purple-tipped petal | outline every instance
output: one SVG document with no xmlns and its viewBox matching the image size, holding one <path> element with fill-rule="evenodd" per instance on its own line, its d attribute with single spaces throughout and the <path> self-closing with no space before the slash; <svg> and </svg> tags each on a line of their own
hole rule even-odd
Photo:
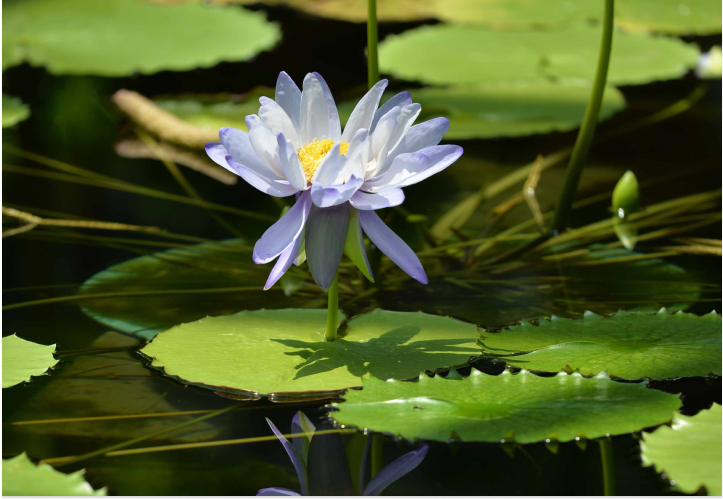
<svg viewBox="0 0 723 499">
<path fill-rule="evenodd" d="M 261 176 L 272 179 L 281 179 L 256 153 L 251 144 L 249 134 L 244 131 L 228 127 L 224 127 L 219 130 L 219 136 L 222 143 L 235 162 L 242 164 L 256 173 Z"/>
<path fill-rule="evenodd" d="M 403 240 L 384 224 L 384 223 L 374 211 L 358 211 L 359 215 L 359 219 L 364 232 L 377 247 L 398 266 L 413 278 L 423 284 L 428 284 L 428 279 L 421 263 L 416 255 L 412 250 Z"/>
<path fill-rule="evenodd" d="M 356 106 L 351 115 L 343 131 L 341 141 L 350 142 L 356 132 L 360 129 L 365 129 L 369 130 L 380 100 L 382 94 L 388 83 L 388 80 L 380 80 L 365 94 Z"/>
<path fill-rule="evenodd" d="M 219 165 L 230 171 L 237 174 L 234 170 L 229 167 L 225 157 L 230 154 L 221 142 L 209 142 L 205 144 L 205 151 L 209 158 Z"/>
<path fill-rule="evenodd" d="M 412 103 L 412 98 L 410 92 L 404 91 L 393 96 L 378 108 L 374 115 L 369 133 L 373 133 L 380 119 L 395 106 L 403 107 Z"/>
<path fill-rule="evenodd" d="M 291 209 L 264 233 L 254 246 L 253 257 L 254 262 L 258 264 L 267 263 L 275 258 L 279 255 L 286 249 L 299 237 L 303 230 L 308 217 L 311 206 L 311 197 L 308 191 L 304 191 L 299 197 Z"/>
<path fill-rule="evenodd" d="M 294 241 L 294 242 L 281 253 L 270 274 L 264 287 L 264 291 L 270 289 L 284 274 L 290 267 L 299 251 L 300 248 L 303 241 L 303 232 Z"/>
<path fill-rule="evenodd" d="M 290 118 L 280 105 L 273 100 L 263 96 L 259 100 L 261 104 L 259 111 L 259 116 L 266 126 L 275 134 L 283 133 L 286 139 L 292 144 L 295 149 L 301 147 L 296 127 Z"/>
<path fill-rule="evenodd" d="M 300 112 L 301 92 L 295 83 L 286 72 L 282 71 L 278 76 L 276 86 L 275 101 L 282 107 L 293 123 L 298 131 L 300 131 Z"/>
<path fill-rule="evenodd" d="M 381 470 L 370 482 L 363 490 L 362 495 L 367 496 L 378 496 L 384 489 L 397 480 L 415 469 L 425 458 L 429 449 L 429 444 L 423 444 L 420 448 L 414 451 L 410 452 L 399 458 Z"/>
<path fill-rule="evenodd" d="M 398 146 L 389 152 L 382 167 L 379 171 L 385 171 L 396 157 L 401 154 L 414 152 L 424 148 L 437 145 L 442 139 L 444 135 L 449 129 L 449 120 L 444 117 L 438 117 L 413 126 L 409 129 L 400 142 Z"/>
<path fill-rule="evenodd" d="M 462 147 L 455 145 L 430 146 L 417 152 L 426 155 L 429 159 L 429 164 L 423 171 L 413 174 L 400 183 L 395 184 L 399 187 L 404 187 L 418 183 L 435 174 L 440 172 L 445 169 L 457 160 L 462 155 L 463 151 Z"/>
<path fill-rule="evenodd" d="M 301 487 L 301 495 L 306 495 L 308 489 L 307 485 L 307 470 L 305 464 L 294 447 L 283 435 L 268 418 L 265 418 L 271 429 L 282 444 L 288 455 L 296 471 Z M 270 489 L 261 489 L 265 491 Z"/>
<path fill-rule="evenodd" d="M 320 82 L 315 75 L 310 73 L 306 75 L 303 84 L 303 89 L 301 97 L 300 134 L 300 139 L 303 144 L 309 144 L 315 139 L 322 140 L 328 138 L 329 132 L 329 123 L 326 99 L 324 95 L 324 90 Z"/>
<path fill-rule="evenodd" d="M 244 118 L 249 131 L 249 139 L 253 149 L 261 160 L 279 177 L 283 177 L 283 172 L 278 152 L 278 143 L 276 135 L 257 115 L 249 115 Z"/>
<path fill-rule="evenodd" d="M 347 202 L 358 190 L 364 182 L 363 178 L 358 178 L 352 175 L 350 179 L 345 184 L 341 184 L 328 187 L 324 187 L 320 184 L 313 184 L 311 188 L 311 193 L 312 199 L 315 205 L 321 208 L 325 208 L 335 206 Z"/>
<path fill-rule="evenodd" d="M 272 487 L 274 488 L 269 488 L 261 489 L 257 492 L 256 496 L 300 496 L 301 494 L 289 489 L 277 487 Z"/>
<path fill-rule="evenodd" d="M 272 180 L 262 176 L 252 170 L 245 165 L 241 164 L 235 162 L 230 155 L 226 155 L 226 161 L 230 170 L 242 177 L 246 182 L 261 191 L 275 197 L 286 197 L 295 194 L 298 190 L 285 181 Z"/>
<path fill-rule="evenodd" d="M 314 433 L 316 429 L 315 425 L 311 421 L 303 412 L 298 411 L 292 419 L 291 428 L 291 434 L 297 434 L 304 433 L 304 436 L 292 437 L 292 443 L 304 462 L 306 463 L 308 456 L 309 447 Z"/>
<path fill-rule="evenodd" d="M 328 137 L 336 142 L 340 141 L 341 135 L 341 127 L 337 107 L 333 98 L 333 96 L 324 78 L 317 72 L 311 73 L 316 77 L 322 87 L 327 107 L 327 114 L 329 122 L 329 133 Z"/>
<path fill-rule="evenodd" d="M 290 184 L 300 190 L 304 190 L 308 187 L 305 173 L 291 142 L 287 140 L 283 133 L 279 133 L 277 137 L 279 151 L 279 155 L 283 171 L 286 178 Z"/>
<path fill-rule="evenodd" d="M 380 193 L 367 193 L 358 189 L 350 199 L 351 206 L 359 210 L 376 210 L 384 208 L 397 206 L 403 203 L 405 196 L 402 190 L 398 188 L 394 188 Z"/>
<path fill-rule="evenodd" d="M 305 242 L 307 261 L 311 272 L 316 282 L 324 291 L 328 290 L 335 276 L 343 254 L 349 219 L 349 206 L 345 203 L 340 205 L 327 208 L 316 208 L 310 213 L 305 230 Z"/>
<path fill-rule="evenodd" d="M 416 152 L 399 155 L 392 163 L 386 172 L 372 180 L 365 182 L 364 189 L 370 192 L 378 193 L 394 188 L 400 188 L 415 184 L 445 169 L 457 160 L 464 151 L 460 146 L 452 145 L 442 145 L 429 147 Z"/>
</svg>

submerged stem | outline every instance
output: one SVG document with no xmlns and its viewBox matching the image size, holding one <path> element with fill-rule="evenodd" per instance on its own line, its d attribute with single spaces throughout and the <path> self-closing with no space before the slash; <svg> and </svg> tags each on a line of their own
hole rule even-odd
<svg viewBox="0 0 723 499">
<path fill-rule="evenodd" d="M 612 445 L 612 441 L 610 437 L 598 439 L 601 456 L 604 487 L 604 496 L 611 496 L 615 495 L 615 482 L 614 461 Z"/>
<path fill-rule="evenodd" d="M 328 292 L 328 303 L 327 324 L 325 337 L 326 341 L 331 342 L 337 340 L 338 312 L 338 272 L 332 282 Z"/>
<path fill-rule="evenodd" d="M 371 452 L 371 477 L 373 478 L 380 472 L 383 467 L 383 435 L 376 433 L 372 435 Z"/>
<path fill-rule="evenodd" d="M 376 84 L 379 79 L 378 56 L 377 46 L 378 38 L 377 18 L 376 9 L 376 0 L 367 0 L 368 4 L 367 35 L 368 40 L 367 45 L 368 73 L 368 87 L 371 89 L 374 84 Z"/>
<path fill-rule="evenodd" d="M 596 73 L 592 92 L 586 110 L 582 125 L 578 134 L 565 176 L 563 187 L 557 202 L 553 224 L 553 231 L 558 232 L 564 230 L 567 222 L 573 198 L 591 145 L 599 116 L 605 88 L 612 44 L 614 9 L 614 0 L 605 0 L 603 31 Z"/>
</svg>

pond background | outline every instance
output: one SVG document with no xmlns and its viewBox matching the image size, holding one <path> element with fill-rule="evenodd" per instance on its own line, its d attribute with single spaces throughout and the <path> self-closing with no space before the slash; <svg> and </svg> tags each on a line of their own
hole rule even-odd
<svg viewBox="0 0 723 499">
<path fill-rule="evenodd" d="M 126 120 L 108 101 L 115 90 L 126 87 L 151 97 L 167 94 L 245 92 L 260 85 L 273 86 L 279 71 L 286 70 L 299 84 L 308 71 L 319 71 L 339 102 L 360 96 L 366 88 L 366 25 L 318 18 L 283 7 L 263 8 L 270 20 L 280 23 L 284 39 L 273 49 L 246 63 L 223 63 L 208 69 L 125 78 L 54 76 L 25 64 L 5 71 L 2 91 L 22 98 L 33 109 L 31 118 L 2 133 L 4 143 L 148 187 L 183 194 L 159 161 L 124 159 L 112 149 Z M 37 377 L 31 384 L 3 390 L 3 459 L 26 451 L 33 459 L 80 454 L 182 422 L 190 416 L 36 425 L 11 425 L 16 421 L 160 412 L 211 410 L 227 406 L 231 402 L 203 389 L 184 387 L 147 369 L 134 351 L 141 344 L 86 317 L 72 302 L 4 311 L 4 335 L 15 333 L 33 342 L 57 344 L 61 361 L 50 376 Z M 561 444 L 555 455 L 542 444 L 526 445 L 511 458 L 498 444 L 434 443 L 421 467 L 385 490 L 388 495 L 602 494 L 601 464 L 597 445 L 592 441 L 584 451 L 573 443 Z M 672 178 L 642 191 L 644 205 L 721 187 L 721 82 L 713 80 L 704 99 L 687 112 L 665 122 L 593 146 L 582 182 L 585 193 L 608 192 L 625 170 L 633 169 L 642 183 L 672 174 Z M 95 459 L 58 469 L 65 472 L 86 468 L 86 479 L 96 488 L 108 485 L 110 493 L 121 495 L 247 495 L 270 485 L 298 489 L 292 466 L 278 441 Z M 44 210 L 140 225 L 160 226 L 174 232 L 218 240 L 233 237 L 200 208 L 119 192 L 3 172 L 3 204 L 41 215 Z M 69 294 L 93 274 L 137 255 L 112 247 L 60 242 L 30 233 L 3 241 L 3 304 Z M 257 401 L 233 412 L 147 442 L 141 446 L 270 435 L 265 416 L 285 432 L 295 411 L 302 409 L 315 421 L 322 413 L 323 401 L 299 406 Z M 553 152 L 574 142 L 576 131 L 511 139 L 452 141 L 465 147 L 462 169 L 479 173 L 469 180 L 471 190 L 534 159 L 537 154 Z M 679 80 L 622 88 L 629 108 L 599 126 L 602 131 L 662 108 L 690 93 L 700 82 L 690 75 Z M 668 483 L 650 468 L 642 468 L 634 436 L 614 437 L 618 495 L 669 493 Z M 242 182 L 230 187 L 184 168 L 185 175 L 205 200 L 275 215 L 280 209 L 269 197 Z M 405 209 L 434 219 L 460 197 L 453 166 L 432 181 L 408 188 Z M 666 259 L 688 270 L 695 279 L 718 287 L 688 310 L 695 313 L 720 312 L 720 258 L 687 255 Z M 684 393 L 682 413 L 691 414 L 722 399 L 719 378 L 658 383 L 665 391 Z M 343 310 L 352 316 L 377 306 L 389 310 L 417 309 L 436 314 L 435 295 L 412 291 L 409 298 L 383 294 Z M 544 172 L 540 185 L 543 208 L 550 208 L 561 182 L 563 166 Z M 607 202 L 574 212 L 573 227 L 609 216 Z M 251 241 L 264 231 L 268 222 L 228 217 Z M 407 443 L 387 440 L 383 451 L 386 464 L 410 449 Z M 379 39 L 427 23 L 382 23 Z M 713 224 L 685 235 L 721 239 L 720 225 Z M 104 347 L 120 351 L 90 355 L 70 355 L 70 351 Z M 703 51 L 720 42 L 720 36 L 695 38 Z M 32 166 L 31 162 L 3 152 L 3 163 Z M 463 289 L 436 290 L 466 304 Z M 68 284 L 68 288 L 16 291 L 12 288 Z M 505 323 L 492 316 L 483 324 L 497 328 Z M 412 87 L 406 82 L 390 81 L 392 90 Z"/>
</svg>

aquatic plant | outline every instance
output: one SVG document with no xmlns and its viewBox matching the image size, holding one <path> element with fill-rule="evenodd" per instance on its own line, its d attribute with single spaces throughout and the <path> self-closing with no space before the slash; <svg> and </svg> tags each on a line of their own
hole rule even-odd
<svg viewBox="0 0 723 499">
<path fill-rule="evenodd" d="M 266 419 L 271 429 L 284 447 L 296 471 L 301 489 L 301 494 L 285 488 L 275 487 L 260 489 L 256 496 L 292 496 L 307 495 L 309 490 L 309 480 L 307 466 L 309 449 L 316 427 L 303 412 L 298 411 L 291 422 L 291 430 L 293 435 L 291 444 L 287 439 L 267 417 Z M 366 467 L 371 441 L 371 435 L 367 435 L 359 472 L 359 487 L 363 496 L 378 496 L 384 489 L 416 468 L 425 458 L 429 449 L 429 445 L 424 443 L 417 449 L 402 456 L 382 469 L 364 486 Z"/>
</svg>

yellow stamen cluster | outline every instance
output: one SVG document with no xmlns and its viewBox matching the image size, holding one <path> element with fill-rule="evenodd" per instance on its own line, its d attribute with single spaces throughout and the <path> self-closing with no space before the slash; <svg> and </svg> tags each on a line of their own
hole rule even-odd
<svg viewBox="0 0 723 499">
<path fill-rule="evenodd" d="M 320 140 L 314 139 L 309 145 L 305 144 L 297 150 L 297 155 L 303 168 L 307 181 L 311 181 L 311 179 L 321 163 L 326 154 L 332 149 L 335 143 L 332 139 L 326 139 Z M 348 142 L 340 141 L 340 154 L 346 154 L 350 145 Z"/>
</svg>

